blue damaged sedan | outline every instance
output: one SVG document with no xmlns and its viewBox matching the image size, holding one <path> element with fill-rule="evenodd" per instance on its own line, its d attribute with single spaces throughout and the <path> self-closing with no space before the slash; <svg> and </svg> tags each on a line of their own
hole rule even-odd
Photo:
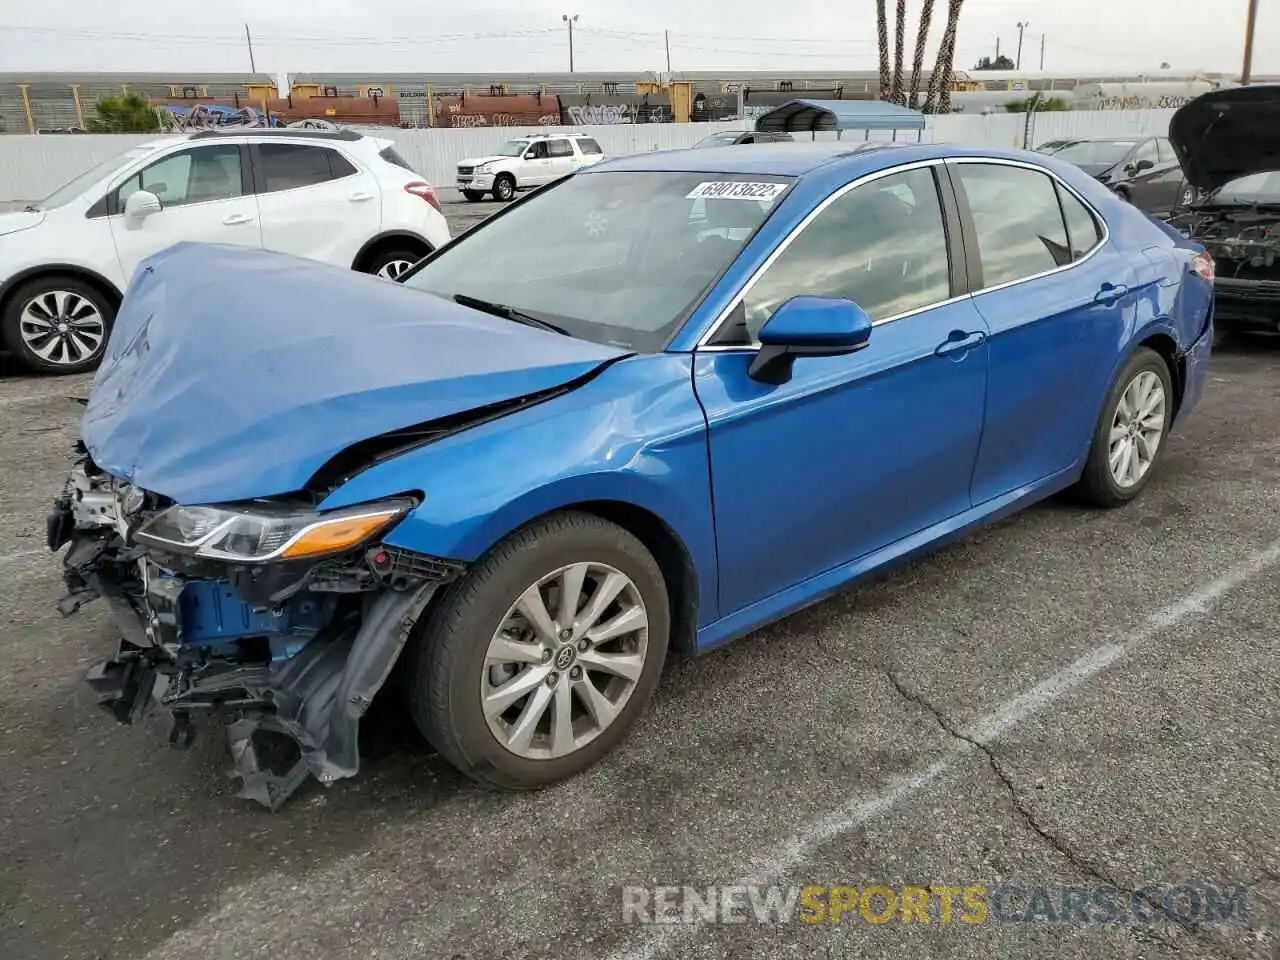
<svg viewBox="0 0 1280 960">
<path fill-rule="evenodd" d="M 1102 508 L 1131 502 L 1154 477 L 1171 434 L 1200 400 L 1213 333 L 1212 258 L 1072 166 L 1038 154 L 834 142 L 647 154 L 599 164 L 531 194 L 421 262 L 400 285 L 264 252 L 181 244 L 146 262 L 131 283 L 83 416 L 80 457 L 47 520 L 50 549 L 64 550 L 65 614 L 105 597 L 124 637 L 117 652 L 88 675 L 104 707 L 125 723 L 165 710 L 175 745 L 189 744 L 203 714 L 223 716 L 244 796 L 275 809 L 309 777 L 328 784 L 359 771 L 361 722 L 376 697 L 400 697 L 425 738 L 456 767 L 489 788 L 532 789 L 580 772 L 617 747 L 651 697 L 670 651 L 703 652 L 816 601 L 871 573 L 1065 489 Z"/>
</svg>

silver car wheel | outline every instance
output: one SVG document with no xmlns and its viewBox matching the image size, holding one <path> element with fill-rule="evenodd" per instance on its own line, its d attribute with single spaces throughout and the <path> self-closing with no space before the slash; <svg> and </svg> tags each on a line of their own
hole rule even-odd
<svg viewBox="0 0 1280 960">
<path fill-rule="evenodd" d="M 387 262 L 377 270 L 376 275 L 385 279 L 396 280 L 414 265 L 411 261 L 400 259 L 396 259 Z"/>
<path fill-rule="evenodd" d="M 602 563 L 582 562 L 557 569 L 526 589 L 504 616 L 487 649 L 480 691 L 483 712 L 492 735 L 510 752 L 525 759 L 544 760 L 562 757 L 586 746 L 614 722 L 634 692 L 643 673 L 648 645 L 648 616 L 642 596 L 633 581 L 617 569 Z"/>
<path fill-rule="evenodd" d="M 1165 431 L 1166 395 L 1163 383 L 1157 373 L 1144 369 L 1133 378 L 1122 393 L 1114 414 L 1108 441 L 1109 466 L 1113 480 L 1122 488 L 1132 488 L 1144 477 L 1153 464 Z"/>
<path fill-rule="evenodd" d="M 19 332 L 23 342 L 33 354 L 50 365 L 76 365 L 92 357 L 102 346 L 106 336 L 106 323 L 99 307 L 82 295 L 73 291 L 55 289 L 41 293 L 27 301 L 19 316 Z"/>
</svg>

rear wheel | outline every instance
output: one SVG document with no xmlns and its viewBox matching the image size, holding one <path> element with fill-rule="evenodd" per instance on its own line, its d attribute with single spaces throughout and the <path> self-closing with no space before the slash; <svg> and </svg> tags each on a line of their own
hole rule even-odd
<svg viewBox="0 0 1280 960">
<path fill-rule="evenodd" d="M 412 649 L 408 673 L 410 711 L 425 737 L 459 770 L 491 789 L 533 789 L 577 774 L 603 757 L 626 736 L 656 687 L 668 644 L 669 612 L 665 583 L 655 560 L 635 537 L 615 525 L 589 514 L 564 513 L 534 523 L 497 546 L 433 607 Z"/>
<path fill-rule="evenodd" d="M 404 247 L 402 248 L 391 248 L 380 251 L 367 261 L 363 271 L 390 280 L 397 280 L 426 254 L 412 248 Z"/>
<path fill-rule="evenodd" d="M 1165 360 L 1155 351 L 1145 347 L 1139 349 L 1129 361 L 1113 385 L 1096 428 L 1088 459 L 1078 488 L 1085 500 L 1098 506 L 1115 507 L 1133 500 L 1149 482 L 1162 453 L 1173 413 L 1174 397 L 1170 372 Z"/>
<path fill-rule="evenodd" d="M 505 173 L 499 175 L 495 180 L 493 192 L 496 199 L 504 202 L 509 201 L 514 197 L 516 190 L 516 182 L 513 176 Z"/>
<path fill-rule="evenodd" d="M 0 320 L 0 333 L 7 348 L 23 366 L 34 371 L 65 374 L 89 371 L 98 365 L 105 350 L 115 311 L 112 304 L 102 292 L 85 281 L 69 276 L 49 276 L 35 279 L 21 285 L 9 299 Z"/>
</svg>

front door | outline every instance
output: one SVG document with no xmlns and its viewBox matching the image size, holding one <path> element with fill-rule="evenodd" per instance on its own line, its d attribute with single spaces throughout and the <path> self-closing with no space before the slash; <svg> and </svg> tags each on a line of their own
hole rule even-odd
<svg viewBox="0 0 1280 960">
<path fill-rule="evenodd" d="M 889 174 L 857 186 L 831 202 L 749 286 L 736 316 L 742 322 L 697 351 L 694 385 L 707 416 L 720 574 L 720 612 L 726 616 L 788 587 L 880 549 L 967 510 L 971 475 L 982 431 L 986 370 L 985 325 L 968 298 L 951 299 L 960 274 L 952 269 L 934 167 L 925 166 Z M 782 302 L 801 294 L 841 297 L 857 302 L 876 322 L 868 346 L 852 356 L 797 359 L 791 380 L 779 386 L 758 383 L 748 375 L 759 327 Z"/>
<path fill-rule="evenodd" d="M 961 207 L 970 211 L 981 278 L 974 302 L 989 328 L 989 382 L 986 423 L 973 481 L 973 501 L 978 504 L 1059 474 L 1077 464 L 1087 451 L 1118 348 L 1133 317 L 1137 276 L 1126 256 L 1104 242 L 1101 222 L 1074 193 L 1038 169 L 1003 163 L 962 161 L 949 162 Z"/>
<path fill-rule="evenodd" d="M 546 184 L 554 179 L 553 162 L 549 154 L 548 143 L 544 140 L 533 142 L 526 152 L 520 168 L 519 179 L 519 184 L 521 188 Z"/>
<path fill-rule="evenodd" d="M 190 241 L 229 244 L 260 248 L 263 242 L 256 198 L 251 189 L 246 150 L 237 144 L 211 144 L 187 148 L 157 160 L 118 185 L 108 207 L 111 233 L 123 275 L 129 279 L 143 259 L 178 242 Z M 142 189 L 157 195 L 163 209 L 140 220 L 125 217 L 122 211 L 129 196 Z"/>
</svg>

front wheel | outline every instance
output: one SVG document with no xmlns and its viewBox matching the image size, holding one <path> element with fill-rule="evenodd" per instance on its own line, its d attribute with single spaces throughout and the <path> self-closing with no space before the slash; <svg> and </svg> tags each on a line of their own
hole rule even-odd
<svg viewBox="0 0 1280 960">
<path fill-rule="evenodd" d="M 516 180 L 509 174 L 500 174 L 495 181 L 493 191 L 495 199 L 504 202 L 510 201 L 514 197 L 516 190 Z"/>
<path fill-rule="evenodd" d="M 1120 506 L 1136 498 L 1154 473 L 1172 420 L 1174 397 L 1170 372 L 1165 360 L 1153 350 L 1143 347 L 1134 354 L 1112 386 L 1102 412 L 1078 489 L 1086 501 L 1102 507 Z"/>
<path fill-rule="evenodd" d="M 574 512 L 555 515 L 537 522 L 503 541 L 434 605 L 411 650 L 408 675 L 410 712 L 426 739 L 459 770 L 490 789 L 535 789 L 581 772 L 612 750 L 626 736 L 656 687 L 668 645 L 670 606 L 661 570 L 644 546 L 626 530 L 592 515 Z"/>
<path fill-rule="evenodd" d="M 49 276 L 31 280 L 14 291 L 0 317 L 0 332 L 4 343 L 20 364 L 33 371 L 58 374 L 69 374 L 87 371 L 97 367 L 107 346 L 108 337 L 115 315 L 112 303 L 95 287 L 73 276 Z"/>
</svg>

